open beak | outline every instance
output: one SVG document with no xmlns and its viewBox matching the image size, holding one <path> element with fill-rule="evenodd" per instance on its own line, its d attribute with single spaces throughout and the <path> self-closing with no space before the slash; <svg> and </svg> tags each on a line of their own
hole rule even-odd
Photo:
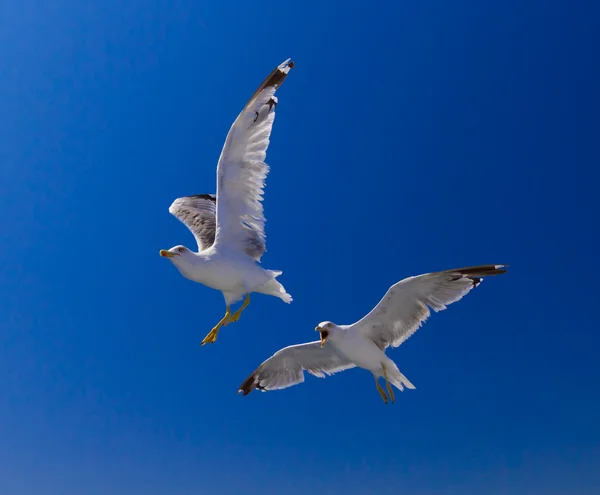
<svg viewBox="0 0 600 495">
<path fill-rule="evenodd" d="M 159 254 L 160 254 L 161 257 L 171 258 L 175 256 L 176 256 L 176 254 L 166 250 L 160 250 Z"/>
<path fill-rule="evenodd" d="M 321 342 L 321 348 L 323 348 L 329 336 L 329 332 L 327 331 L 322 330 L 318 327 L 316 327 L 315 330 L 320 332 Z"/>
</svg>

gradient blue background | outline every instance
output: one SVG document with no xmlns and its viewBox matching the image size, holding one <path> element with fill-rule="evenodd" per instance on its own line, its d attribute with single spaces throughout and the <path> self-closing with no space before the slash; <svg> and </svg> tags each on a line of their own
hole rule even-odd
<svg viewBox="0 0 600 495">
<path fill-rule="evenodd" d="M 598 215 L 599 6 L 593 2 L 522 1 L 216 2 L 139 0 L 90 2 L 4 1 L 0 7 L 0 491 L 3 495 L 306 494 L 590 494 L 600 492 L 600 415 L 597 305 Z M 181 243 L 194 247 L 193 237 L 167 210 L 176 196 L 215 191 L 215 163 L 230 124 L 261 80 L 287 56 L 298 64 L 283 86 L 268 159 L 271 168 L 266 193 L 268 252 L 263 259 L 265 267 L 285 270 L 281 280 L 295 299 L 292 305 L 258 294 L 240 322 L 225 329 L 214 347 L 197 345 L 225 309 L 221 294 L 186 280 L 157 251 Z M 383 406 L 369 373 L 356 369 L 321 381 L 309 376 L 303 385 L 269 394 L 236 395 L 237 386 L 264 359 L 283 346 L 316 338 L 313 328 L 323 319 L 349 324 L 368 312 L 391 284 L 409 275 L 479 263 L 509 263 L 510 274 L 488 280 L 461 302 L 434 317 L 402 347 L 389 353 L 418 389 L 399 394 L 395 406 Z"/>
</svg>

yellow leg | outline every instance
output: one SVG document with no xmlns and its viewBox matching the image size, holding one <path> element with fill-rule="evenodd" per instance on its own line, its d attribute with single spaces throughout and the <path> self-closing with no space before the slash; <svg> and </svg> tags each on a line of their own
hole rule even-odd
<svg viewBox="0 0 600 495">
<path fill-rule="evenodd" d="M 396 402 L 395 401 L 395 397 L 393 389 L 388 380 L 386 371 L 385 367 L 382 362 L 382 368 L 385 381 L 388 392 L 392 403 Z"/>
<path fill-rule="evenodd" d="M 225 324 L 233 323 L 238 321 L 244 309 L 248 306 L 250 302 L 250 298 L 248 293 L 246 293 L 246 295 L 245 299 L 243 303 L 240 307 L 235 313 L 231 315 Z"/>
<path fill-rule="evenodd" d="M 218 333 L 221 327 L 225 325 L 227 320 L 230 316 L 230 308 L 228 305 L 226 308 L 226 312 L 223 318 L 219 322 L 206 336 L 200 345 L 204 345 L 208 343 L 214 343 L 217 339 Z"/>
<path fill-rule="evenodd" d="M 382 399 L 386 405 L 388 403 L 388 399 L 385 392 L 379 383 L 376 376 L 374 376 L 377 389 L 382 398 Z"/>
</svg>

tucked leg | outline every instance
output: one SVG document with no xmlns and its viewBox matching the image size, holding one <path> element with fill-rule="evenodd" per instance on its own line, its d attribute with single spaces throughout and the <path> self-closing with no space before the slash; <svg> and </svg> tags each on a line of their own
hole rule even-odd
<svg viewBox="0 0 600 495">
<path fill-rule="evenodd" d="M 230 307 L 226 305 L 226 312 L 223 318 L 219 322 L 206 336 L 200 345 L 204 345 L 208 343 L 214 343 L 217 339 L 220 328 L 226 324 L 226 322 L 230 316 Z"/>
<path fill-rule="evenodd" d="M 243 303 L 237 311 L 231 315 L 225 324 L 233 323 L 238 321 L 244 309 L 249 305 L 250 301 L 250 297 L 248 293 L 247 292 Z"/>
<path fill-rule="evenodd" d="M 387 373 L 385 367 L 385 366 L 382 362 L 382 368 L 385 381 L 386 385 L 391 401 L 393 404 L 395 401 L 395 397 L 393 389 L 389 382 L 387 377 Z"/>
<path fill-rule="evenodd" d="M 374 377 L 377 389 L 383 400 L 385 404 L 388 404 L 388 400 L 387 396 L 385 392 L 379 383 L 376 375 L 374 375 Z"/>
</svg>

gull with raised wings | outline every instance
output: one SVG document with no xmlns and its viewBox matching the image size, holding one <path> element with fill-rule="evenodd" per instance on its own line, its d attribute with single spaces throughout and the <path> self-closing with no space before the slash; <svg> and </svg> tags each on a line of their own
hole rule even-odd
<svg viewBox="0 0 600 495">
<path fill-rule="evenodd" d="M 255 92 L 230 128 L 217 165 L 217 193 L 189 196 L 176 199 L 168 210 L 189 228 L 197 241 L 198 253 L 180 245 L 159 252 L 161 256 L 169 259 L 184 277 L 222 292 L 226 303 L 225 315 L 203 340 L 201 345 L 215 342 L 221 327 L 238 320 L 242 312 L 250 302 L 250 293 L 255 292 L 275 296 L 289 304 L 293 299 L 276 279 L 283 272 L 264 269 L 257 264 L 265 251 L 265 221 L 262 204 L 264 184 L 269 168 L 265 161 L 278 100 L 275 94 L 294 65 L 289 58 L 272 71 Z M 245 298 L 237 311 L 231 313 L 231 305 Z"/>
<path fill-rule="evenodd" d="M 390 401 L 395 401 L 394 392 L 390 384 L 403 391 L 404 387 L 414 389 L 414 385 L 400 372 L 397 366 L 384 352 L 388 346 L 397 347 L 410 337 L 430 316 L 430 308 L 437 312 L 446 309 L 447 305 L 454 303 L 480 284 L 483 277 L 505 273 L 505 265 L 482 265 L 425 274 L 407 278 L 391 286 L 385 295 L 370 313 L 352 325 L 337 325 L 328 321 L 320 323 L 315 330 L 320 332 L 320 340 L 283 348 L 261 364 L 240 386 L 239 392 L 246 396 L 255 389 L 263 391 L 282 389 L 304 382 L 304 371 L 321 378 L 355 367 L 366 369 L 373 374 L 377 389 L 386 405 L 389 398 L 377 380 L 383 376 Z"/>
</svg>

